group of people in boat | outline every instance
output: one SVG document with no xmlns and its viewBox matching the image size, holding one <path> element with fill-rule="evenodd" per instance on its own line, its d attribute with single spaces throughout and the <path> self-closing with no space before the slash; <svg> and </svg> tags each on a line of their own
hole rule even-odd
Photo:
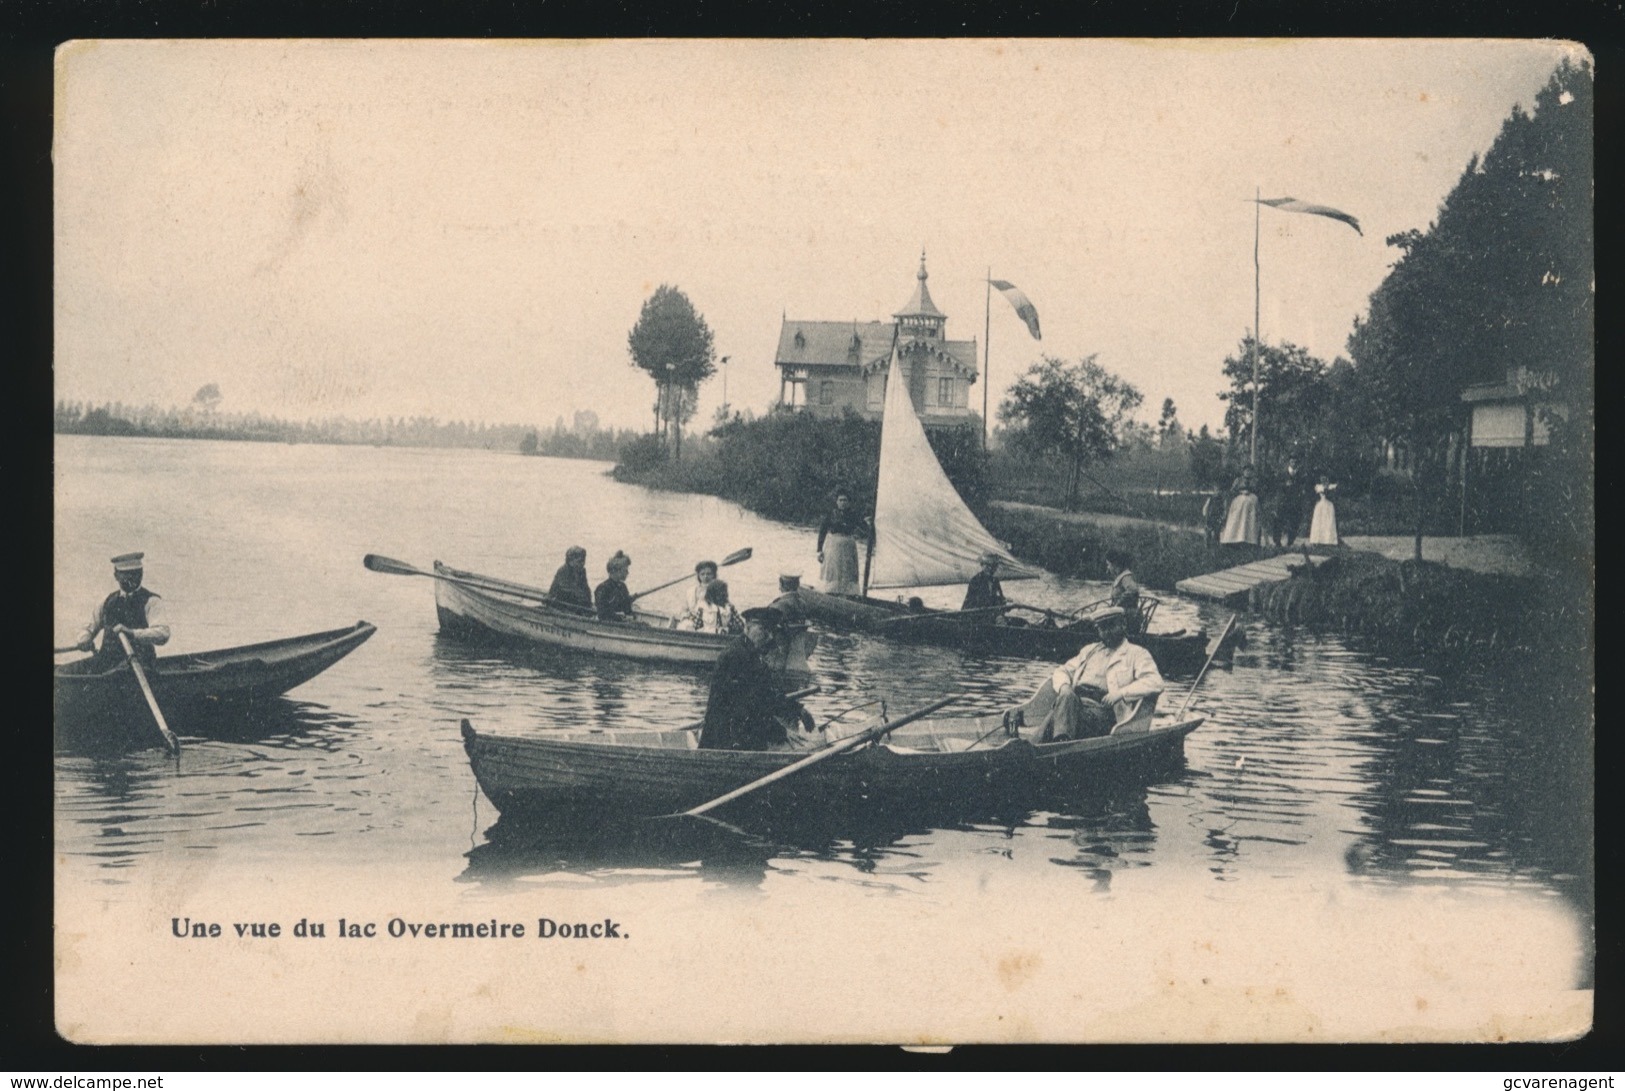
<svg viewBox="0 0 1625 1091">
<path fill-rule="evenodd" d="M 799 576 L 781 575 L 778 598 L 770 605 L 736 611 L 715 561 L 704 560 L 695 565 L 695 578 L 685 594 L 685 610 L 674 622 L 679 628 L 735 635 L 717 660 L 698 744 L 705 749 L 758 750 L 812 742 L 818 732 L 811 714 L 784 691 L 782 677 L 770 664 L 769 653 L 794 628 L 805 625 L 799 602 Z M 1006 716 L 1006 728 L 1037 743 L 1109 734 L 1131 704 L 1162 692 L 1164 682 L 1149 652 L 1127 641 L 1130 615 L 1137 617 L 1138 591 L 1125 554 L 1107 555 L 1114 577 L 1110 601 L 1090 616 L 1099 638 L 1050 674 L 1033 698 Z M 130 653 L 154 666 L 157 648 L 171 639 L 160 596 L 143 586 L 143 553 L 127 553 L 111 558 L 118 587 L 97 608 L 75 645 L 112 670 Z M 555 603 L 609 620 L 630 619 L 634 601 L 626 583 L 632 561 L 619 550 L 606 562 L 607 577 L 589 593 L 584 547 L 571 546 L 548 591 Z M 997 608 L 1007 603 L 997 576 L 1000 555 L 987 553 L 967 593 L 965 609 Z M 845 552 L 852 542 L 845 534 L 835 535 L 836 522 L 821 532 L 821 544 Z"/>
</svg>

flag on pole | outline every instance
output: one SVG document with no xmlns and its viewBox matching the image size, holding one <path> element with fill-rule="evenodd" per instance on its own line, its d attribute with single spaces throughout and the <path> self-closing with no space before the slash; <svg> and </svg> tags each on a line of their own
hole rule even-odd
<svg viewBox="0 0 1625 1091">
<path fill-rule="evenodd" d="M 1331 207 L 1309 203 L 1290 197 L 1272 199 L 1257 199 L 1258 203 L 1284 211 L 1318 215 L 1338 220 L 1347 224 L 1363 237 L 1363 233 L 1357 220 L 1354 216 Z"/>
<path fill-rule="evenodd" d="M 988 283 L 1006 297 L 1026 324 L 1034 340 L 1041 340 L 1039 320 L 1035 307 L 1023 292 L 1007 281 L 992 279 Z"/>
</svg>

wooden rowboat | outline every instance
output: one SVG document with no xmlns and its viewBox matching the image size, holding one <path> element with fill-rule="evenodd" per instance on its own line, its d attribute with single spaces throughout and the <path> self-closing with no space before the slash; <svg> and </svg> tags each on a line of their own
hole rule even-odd
<svg viewBox="0 0 1625 1091">
<path fill-rule="evenodd" d="M 944 646 L 978 653 L 1064 661 L 1077 653 L 1087 643 L 1096 639 L 1094 626 L 1085 620 L 1057 627 L 1043 625 L 994 624 L 989 614 L 962 615 L 955 612 L 913 609 L 902 603 L 871 597 L 833 595 L 802 588 L 795 593 L 808 620 L 833 629 L 870 633 L 899 641 Z M 1172 675 L 1196 673 L 1205 661 L 1208 639 L 1206 633 L 1184 631 L 1139 633 L 1128 638 L 1150 651 L 1161 672 Z"/>
<path fill-rule="evenodd" d="M 649 662 L 703 666 L 712 665 L 733 636 L 673 629 L 670 617 L 638 610 L 633 621 L 602 621 L 592 614 L 550 604 L 537 588 L 463 571 L 435 562 L 435 595 L 441 630 L 449 635 L 473 639 L 513 641 L 596 655 L 610 655 Z M 818 637 L 804 628 L 792 630 L 775 669 L 806 672 L 807 658 Z"/>
<path fill-rule="evenodd" d="M 886 742 L 841 755 L 764 788 L 728 808 L 837 813 L 871 800 L 896 808 L 978 805 L 1003 798 L 1018 798 L 1042 783 L 1104 784 L 1154 776 L 1182 759 L 1184 738 L 1203 722 L 1203 717 L 1161 720 L 1104 737 L 1037 744 L 1004 735 L 1000 716 L 928 718 L 899 728 Z M 461 731 L 473 772 L 484 794 L 509 822 L 569 825 L 670 814 L 692 807 L 806 758 L 806 750 L 742 751 L 696 749 L 695 732 L 634 730 L 562 731 L 523 737 L 482 734 L 464 719 Z"/>
<path fill-rule="evenodd" d="M 354 626 L 285 639 L 194 654 L 162 656 L 146 671 L 157 702 L 168 719 L 196 730 L 278 696 L 315 677 L 366 641 L 377 627 L 359 620 Z M 74 745 L 88 741 L 148 745 L 159 742 L 146 704 L 128 663 L 98 673 L 89 658 L 57 666 L 54 671 L 54 718 L 59 744 Z"/>
</svg>

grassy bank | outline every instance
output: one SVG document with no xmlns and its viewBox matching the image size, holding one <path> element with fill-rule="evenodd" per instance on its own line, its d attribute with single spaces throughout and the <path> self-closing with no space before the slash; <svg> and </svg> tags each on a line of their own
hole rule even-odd
<svg viewBox="0 0 1625 1091">
<path fill-rule="evenodd" d="M 1374 640 L 1384 647 L 1426 650 L 1465 649 L 1505 651 L 1547 658 L 1587 658 L 1593 624 L 1590 589 L 1556 572 L 1542 572 L 1530 577 L 1486 575 L 1429 562 L 1397 561 L 1362 552 L 1341 552 L 1317 567 L 1295 569 L 1292 579 L 1254 589 L 1250 604 L 1273 621 L 1339 630 Z"/>
<path fill-rule="evenodd" d="M 1105 555 L 1110 548 L 1126 551 L 1132 558 L 1135 577 L 1144 587 L 1170 591 L 1178 581 L 1250 561 L 1268 554 L 1248 547 L 1208 547 L 1199 531 L 1172 528 L 1143 523 L 1081 522 L 1034 513 L 995 508 L 986 513 L 984 523 L 996 537 L 1008 543 L 1014 555 L 1058 574 L 1096 580 L 1107 578 Z"/>
</svg>

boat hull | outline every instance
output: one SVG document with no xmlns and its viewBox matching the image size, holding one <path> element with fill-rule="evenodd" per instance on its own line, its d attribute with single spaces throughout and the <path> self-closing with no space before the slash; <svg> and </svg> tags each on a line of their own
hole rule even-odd
<svg viewBox="0 0 1625 1091">
<path fill-rule="evenodd" d="M 874 805 L 901 808 L 983 805 L 1022 797 L 1039 785 L 1121 782 L 1125 775 L 1143 777 L 1174 766 L 1183 758 L 1183 739 L 1203 721 L 1192 718 L 1132 733 L 1084 740 L 1037 744 L 1004 737 L 997 719 L 960 718 L 911 724 L 885 744 L 837 756 L 754 793 L 723 809 L 727 812 L 835 813 Z M 694 807 L 806 757 L 806 750 L 734 751 L 693 749 L 691 733 L 638 731 L 572 732 L 527 737 L 484 735 L 463 721 L 464 746 L 480 788 L 508 823 L 543 823 L 566 827 L 670 814 Z M 978 744 L 956 750 L 940 749 L 945 738 Z"/>
<path fill-rule="evenodd" d="M 1085 623 L 1069 628 L 1051 628 L 1039 625 L 999 625 L 980 620 L 911 611 L 906 605 L 879 599 L 838 596 L 802 588 L 797 594 L 804 612 L 810 621 L 840 630 L 864 632 L 907 643 L 919 643 L 979 653 L 1066 661 L 1096 636 L 1093 627 Z M 1161 671 L 1167 674 L 1190 674 L 1200 669 L 1206 658 L 1207 637 L 1205 632 L 1190 633 L 1182 631 L 1173 633 L 1145 633 L 1129 638 L 1149 650 Z"/>
<path fill-rule="evenodd" d="M 436 561 L 435 573 L 465 582 L 437 579 L 435 583 L 436 605 L 442 632 L 465 639 L 517 642 L 590 655 L 607 655 L 644 662 L 701 667 L 712 665 L 733 637 L 724 635 L 670 629 L 668 617 L 640 612 L 638 622 L 608 622 L 535 601 L 533 589 L 453 568 Z M 795 632 L 774 666 L 780 670 L 807 671 L 807 656 L 816 644 L 816 635 L 804 629 Z"/>
<path fill-rule="evenodd" d="M 278 697 L 320 674 L 365 642 L 377 629 L 362 620 L 351 627 L 251 645 L 187 655 L 161 656 L 146 673 L 159 707 L 176 730 L 204 729 L 213 721 Z M 151 713 L 127 662 L 110 671 L 91 673 L 89 659 L 57 667 L 54 672 L 54 720 L 59 744 L 71 745 L 100 739 L 147 745 L 160 741 L 151 724 Z"/>
</svg>

